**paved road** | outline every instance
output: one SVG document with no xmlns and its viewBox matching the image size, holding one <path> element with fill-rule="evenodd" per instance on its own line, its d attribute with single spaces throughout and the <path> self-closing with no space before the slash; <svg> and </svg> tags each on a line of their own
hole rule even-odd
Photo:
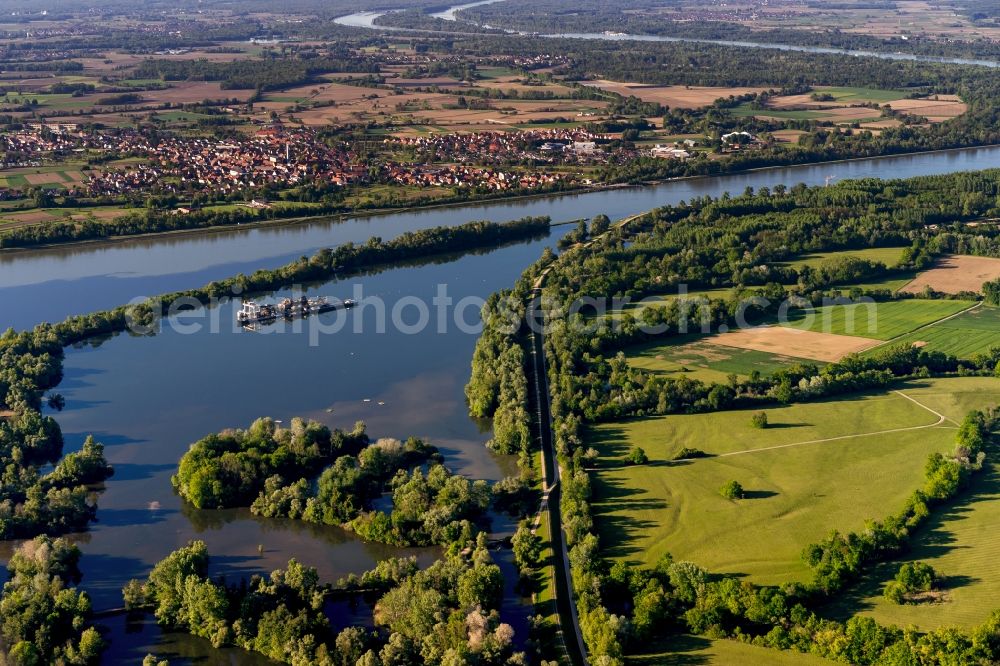
<svg viewBox="0 0 1000 666">
<path fill-rule="evenodd" d="M 544 315 L 539 307 L 541 292 L 540 286 L 534 289 L 532 298 L 527 307 L 526 316 L 531 327 L 531 368 L 533 397 L 536 409 L 536 436 L 540 442 L 543 461 L 543 495 L 541 511 L 548 513 L 552 545 L 556 560 L 554 566 L 555 600 L 567 651 L 574 666 L 583 666 L 587 663 L 585 646 L 580 630 L 576 607 L 573 597 L 568 552 L 562 529 L 559 501 L 560 497 L 560 471 L 555 452 L 545 362 L 542 326 Z"/>
</svg>

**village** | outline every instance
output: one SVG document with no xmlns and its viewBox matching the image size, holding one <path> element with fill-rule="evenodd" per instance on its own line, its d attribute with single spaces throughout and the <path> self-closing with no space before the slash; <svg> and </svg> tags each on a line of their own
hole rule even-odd
<svg viewBox="0 0 1000 666">
<path fill-rule="evenodd" d="M 330 188 L 377 183 L 424 187 L 470 188 L 491 191 L 528 190 L 547 187 L 562 180 L 588 182 L 587 167 L 624 163 L 639 153 L 611 137 L 579 129 L 538 129 L 515 132 L 488 131 L 384 138 L 379 152 L 384 158 L 372 163 L 349 141 L 325 141 L 315 129 L 287 127 L 279 122 L 246 133 L 228 137 L 192 136 L 126 128 L 107 130 L 83 129 L 74 124 L 33 124 L 0 137 L 4 168 L 32 167 L 57 161 L 85 158 L 94 164 L 81 166 L 82 179 L 64 190 L 69 197 L 116 200 L 142 194 L 204 195 L 210 198 L 235 199 L 256 191 L 277 191 L 308 185 Z M 682 150 L 667 154 L 657 148 L 645 153 L 663 157 L 681 157 Z M 577 166 L 577 172 L 551 168 Z M 6 191 L 5 198 L 16 196 L 16 192 Z"/>
</svg>

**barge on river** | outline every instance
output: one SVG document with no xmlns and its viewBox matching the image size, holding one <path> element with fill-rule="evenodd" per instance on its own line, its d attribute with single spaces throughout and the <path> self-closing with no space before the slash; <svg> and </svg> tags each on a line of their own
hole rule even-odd
<svg viewBox="0 0 1000 666">
<path fill-rule="evenodd" d="M 241 310 L 237 314 L 237 322 L 242 326 L 251 326 L 255 324 L 268 323 L 281 319 L 294 319 L 330 311 L 350 308 L 356 305 L 356 301 L 349 299 L 342 300 L 328 298 L 324 296 L 309 298 L 304 296 L 298 299 L 286 298 L 275 304 L 265 304 L 250 300 L 243 301 Z"/>
</svg>

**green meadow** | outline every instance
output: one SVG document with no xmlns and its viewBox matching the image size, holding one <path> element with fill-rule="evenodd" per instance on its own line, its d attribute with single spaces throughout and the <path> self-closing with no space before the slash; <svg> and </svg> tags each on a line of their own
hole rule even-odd
<svg viewBox="0 0 1000 666">
<path fill-rule="evenodd" d="M 761 109 L 753 108 L 749 103 L 745 103 L 734 108 L 730 109 L 731 115 L 739 117 L 762 116 L 773 118 L 796 120 L 814 119 L 823 117 L 829 115 L 823 111 L 803 110 L 793 110 Z"/>
<path fill-rule="evenodd" d="M 817 268 L 825 261 L 833 258 L 854 257 L 882 263 L 891 268 L 897 265 L 902 257 L 903 247 L 889 247 L 887 248 L 869 248 L 857 250 L 851 250 L 816 253 L 802 255 L 795 259 L 781 264 L 797 268 L 805 266 Z"/>
<path fill-rule="evenodd" d="M 679 635 L 653 645 L 646 655 L 626 657 L 626 665 L 631 666 L 818 666 L 835 663 L 810 654 L 763 648 L 734 640 L 720 639 L 711 639 L 703 636 Z"/>
<path fill-rule="evenodd" d="M 842 618 L 858 613 L 869 615 L 883 623 L 917 627 L 924 630 L 947 626 L 958 626 L 968 629 L 981 624 L 995 607 L 1000 596 L 1000 539 L 996 538 L 1000 517 L 1000 470 L 993 449 L 992 460 L 967 491 L 932 515 L 930 519 L 914 533 L 909 551 L 900 559 L 880 564 L 856 586 L 848 589 L 841 599 L 825 609 L 825 614 Z M 972 409 L 1000 401 L 996 388 L 1000 381 L 991 377 L 942 380 L 939 385 L 912 392 L 921 402 L 956 420 Z M 933 604 L 897 605 L 889 603 L 881 596 L 885 583 L 892 579 L 901 564 L 909 561 L 922 561 L 931 564 L 942 578 L 943 602 Z"/>
<path fill-rule="evenodd" d="M 747 377 L 755 370 L 766 376 L 783 367 L 811 360 L 752 350 L 723 346 L 697 339 L 683 338 L 677 341 L 665 343 L 656 341 L 631 347 L 626 352 L 630 366 L 657 374 L 696 379 L 709 383 L 726 383 L 730 374 Z"/>
<path fill-rule="evenodd" d="M 857 336 L 886 341 L 902 336 L 916 329 L 967 309 L 976 304 L 972 301 L 907 299 L 906 300 L 822 306 L 809 311 L 790 311 L 787 325 L 793 328 L 817 332 Z"/>
<path fill-rule="evenodd" d="M 714 572 L 745 575 L 755 583 L 770 584 L 807 580 L 810 574 L 801 557 L 802 548 L 835 530 L 861 530 L 866 519 L 881 517 L 900 508 L 908 495 L 921 484 L 926 455 L 953 447 L 955 426 L 894 391 L 768 409 L 769 428 L 758 430 L 750 425 L 750 410 L 647 418 L 596 426 L 587 432 L 587 442 L 600 453 L 594 476 L 593 518 L 609 556 L 649 566 L 668 553 L 681 560 L 690 560 Z M 990 406 L 1000 401 L 1000 378 L 946 378 L 909 383 L 902 392 L 957 421 L 970 408 Z M 729 480 L 739 481 L 748 492 L 745 499 L 729 500 L 721 496 L 718 489 Z M 631 446 L 642 446 L 651 461 L 645 466 L 627 466 L 623 458 Z M 699 449 L 708 456 L 674 461 L 683 448 Z"/>
<path fill-rule="evenodd" d="M 838 102 L 879 102 L 883 103 L 904 98 L 910 93 L 900 90 L 884 90 L 856 87 L 819 87 L 816 91 L 822 94 L 829 94 L 835 98 Z"/>
<path fill-rule="evenodd" d="M 990 348 L 1000 346 L 1000 308 L 981 306 L 958 316 L 908 334 L 898 339 L 899 343 L 919 344 L 927 349 L 954 355 L 960 358 L 970 358 L 978 354 L 988 352 Z"/>
</svg>

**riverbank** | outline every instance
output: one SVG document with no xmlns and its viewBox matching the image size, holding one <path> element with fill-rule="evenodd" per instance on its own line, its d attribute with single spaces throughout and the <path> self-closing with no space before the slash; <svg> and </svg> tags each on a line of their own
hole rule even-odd
<svg viewBox="0 0 1000 666">
<path fill-rule="evenodd" d="M 23 247 L 0 248 L 0 256 L 9 255 L 27 254 L 46 249 L 112 245 L 137 240 L 180 238 L 224 233 L 242 230 L 291 227 L 329 221 L 344 222 L 419 211 L 429 211 L 490 204 L 496 202 L 510 202 L 546 198 L 555 198 L 565 195 L 576 195 L 624 188 L 643 187 L 647 185 L 610 184 L 567 189 L 559 192 L 543 192 L 516 195 L 508 197 L 501 196 L 410 206 L 391 207 L 331 214 L 269 219 L 232 225 L 215 225 L 197 228 L 162 231 L 51 243 L 44 243 Z M 579 220 L 570 220 L 553 224 L 567 224 Z"/>
<path fill-rule="evenodd" d="M 895 153 L 870 157 L 858 157 L 747 168 L 713 174 L 693 175 L 651 180 L 640 183 L 612 183 L 571 188 L 558 192 L 543 192 L 510 196 L 496 196 L 442 203 L 374 209 L 366 211 L 275 219 L 229 225 L 216 225 L 198 228 L 155 232 L 52 243 L 45 243 L 24 247 L 0 248 L 0 256 L 23 255 L 56 248 L 94 247 L 111 246 L 132 241 L 193 237 L 222 234 L 244 230 L 285 228 L 331 221 L 342 223 L 408 213 L 547 199 L 555 200 L 562 197 L 618 190 L 650 188 L 676 182 L 707 180 L 730 176 L 808 167 L 869 161 L 879 159 L 892 159 L 926 155 L 954 153 L 972 150 L 1000 148 L 1000 144 L 985 144 L 976 146 Z M 556 225 L 576 222 L 579 218 L 552 224 Z"/>
</svg>

